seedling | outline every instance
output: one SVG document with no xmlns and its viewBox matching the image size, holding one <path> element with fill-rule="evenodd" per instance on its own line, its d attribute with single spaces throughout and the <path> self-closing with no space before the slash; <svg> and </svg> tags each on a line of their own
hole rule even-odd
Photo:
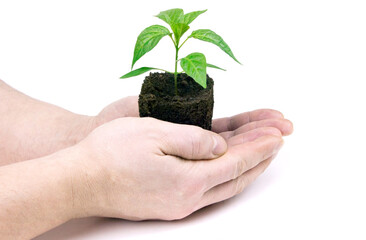
<svg viewBox="0 0 366 240">
<path fill-rule="evenodd" d="M 136 62 L 144 55 L 155 47 L 164 36 L 169 36 L 173 43 L 175 48 L 175 68 L 174 72 L 167 71 L 163 69 L 152 67 L 142 67 L 134 70 L 122 76 L 121 78 L 127 78 L 136 76 L 152 70 L 159 70 L 174 74 L 175 92 L 176 96 L 178 94 L 177 85 L 177 75 L 184 72 L 195 80 L 200 85 L 204 88 L 206 88 L 206 71 L 207 67 L 225 70 L 212 64 L 207 63 L 205 55 L 197 52 L 192 53 L 183 58 L 179 59 L 178 56 L 179 51 L 182 47 L 189 39 L 193 38 L 212 43 L 216 45 L 237 62 L 240 64 L 225 41 L 217 34 L 211 30 L 207 29 L 201 29 L 193 31 L 180 45 L 181 37 L 190 29 L 189 24 L 193 22 L 198 16 L 207 11 L 208 10 L 196 11 L 185 14 L 182 9 L 171 9 L 169 10 L 160 12 L 156 17 L 157 17 L 166 22 L 170 26 L 171 30 L 161 25 L 153 25 L 143 30 L 138 37 L 135 46 L 131 70 L 132 70 Z M 184 71 L 178 72 L 178 61 L 180 65 L 183 70 Z"/>
</svg>

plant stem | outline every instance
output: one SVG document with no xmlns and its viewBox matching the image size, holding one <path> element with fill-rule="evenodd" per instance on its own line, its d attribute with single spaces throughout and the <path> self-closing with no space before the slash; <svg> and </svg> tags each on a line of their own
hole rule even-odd
<svg viewBox="0 0 366 240">
<path fill-rule="evenodd" d="M 174 77 L 175 89 L 175 93 L 176 97 L 178 95 L 177 80 L 177 75 L 178 75 L 177 71 L 178 59 L 178 53 L 179 49 L 177 45 L 176 47 L 176 51 L 175 62 L 175 68 Z"/>
<path fill-rule="evenodd" d="M 175 67 L 174 76 L 175 92 L 176 97 L 178 94 L 177 80 L 178 74 L 177 69 L 178 61 L 178 53 L 180 49 L 184 44 L 190 37 L 186 37 L 188 38 L 179 46 L 179 40 L 181 39 L 173 39 L 172 34 L 169 35 L 171 39 L 172 40 L 176 50 L 175 61 Z"/>
</svg>

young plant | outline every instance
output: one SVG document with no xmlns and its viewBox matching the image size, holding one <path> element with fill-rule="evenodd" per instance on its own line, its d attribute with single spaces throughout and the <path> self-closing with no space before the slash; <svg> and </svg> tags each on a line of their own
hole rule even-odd
<svg viewBox="0 0 366 240">
<path fill-rule="evenodd" d="M 182 59 L 178 59 L 178 54 L 183 45 L 191 38 L 197 39 L 215 44 L 237 62 L 240 63 L 235 57 L 230 48 L 220 36 L 211 30 L 207 29 L 201 29 L 193 31 L 180 45 L 181 37 L 186 33 L 189 28 L 189 24 L 195 20 L 198 16 L 207 11 L 208 10 L 196 11 L 185 14 L 182 9 L 171 9 L 169 10 L 160 12 L 156 17 L 157 17 L 166 22 L 171 28 L 172 32 L 166 27 L 159 25 L 153 25 L 143 30 L 138 37 L 135 46 L 131 70 L 132 70 L 136 62 L 144 55 L 155 47 L 164 36 L 169 36 L 173 43 L 175 48 L 175 65 L 174 72 L 170 72 L 165 70 L 153 67 L 142 67 L 132 71 L 122 76 L 121 78 L 127 78 L 136 76 L 152 70 L 159 70 L 171 73 L 174 73 L 175 93 L 177 96 L 178 61 L 183 71 L 178 73 L 184 72 L 191 77 L 200 85 L 204 88 L 206 88 L 206 68 L 209 67 L 226 71 L 221 68 L 206 62 L 206 58 L 204 54 L 196 52 L 190 54 Z"/>
</svg>

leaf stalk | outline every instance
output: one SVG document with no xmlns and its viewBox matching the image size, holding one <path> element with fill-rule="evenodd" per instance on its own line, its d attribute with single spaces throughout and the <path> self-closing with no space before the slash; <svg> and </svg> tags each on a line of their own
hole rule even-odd
<svg viewBox="0 0 366 240">
<path fill-rule="evenodd" d="M 184 42 L 180 45 L 178 49 L 180 49 L 190 37 L 187 37 Z"/>
</svg>

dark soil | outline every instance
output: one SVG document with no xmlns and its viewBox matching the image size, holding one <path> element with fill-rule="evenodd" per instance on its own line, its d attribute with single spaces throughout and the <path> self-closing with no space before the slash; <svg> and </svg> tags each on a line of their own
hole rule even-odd
<svg viewBox="0 0 366 240">
<path fill-rule="evenodd" d="M 139 107 L 140 117 L 153 117 L 158 119 L 175 123 L 195 125 L 206 129 L 211 130 L 212 119 L 214 99 L 213 98 L 213 81 L 207 74 L 207 88 L 205 89 L 198 84 L 190 77 L 184 73 L 178 75 L 178 95 L 175 95 L 174 80 L 174 75 L 169 73 L 150 73 L 150 75 L 145 78 L 139 97 Z"/>
</svg>

